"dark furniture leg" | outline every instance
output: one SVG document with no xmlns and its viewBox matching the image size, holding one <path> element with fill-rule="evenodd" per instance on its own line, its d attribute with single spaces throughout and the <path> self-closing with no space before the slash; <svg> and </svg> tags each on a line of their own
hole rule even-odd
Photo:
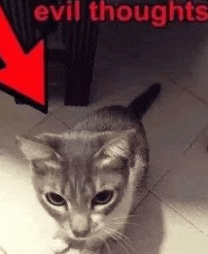
<svg viewBox="0 0 208 254">
<path fill-rule="evenodd" d="M 82 19 L 78 22 L 74 22 L 62 24 L 63 40 L 67 48 L 67 52 L 65 60 L 66 70 L 66 86 L 65 101 L 65 105 L 78 106 L 85 106 L 89 105 L 90 89 L 93 76 L 93 70 L 96 48 L 98 33 L 98 24 L 95 24 L 90 21 L 88 10 L 88 6 L 89 0 L 81 0 L 82 14 Z"/>
<path fill-rule="evenodd" d="M 80 22 L 70 22 L 62 23 L 62 37 L 67 49 L 62 61 L 64 61 L 66 68 L 66 82 L 65 105 L 87 106 L 89 102 L 90 92 L 90 86 L 92 81 L 94 60 L 96 48 L 98 32 L 98 25 L 91 22 L 89 17 L 88 8 L 88 4 L 91 0 L 81 0 L 82 16 Z M 21 42 L 25 50 L 29 50 L 37 40 L 45 34 L 48 34 L 56 30 L 57 25 L 55 22 L 51 21 L 39 24 L 33 20 L 33 14 L 32 14 L 34 5 L 38 5 L 40 3 L 52 3 L 56 4 L 59 0 L 2 0 L 2 3 L 15 28 Z M 20 96 L 15 97 L 15 102 L 22 105 L 28 102 Z"/>
</svg>

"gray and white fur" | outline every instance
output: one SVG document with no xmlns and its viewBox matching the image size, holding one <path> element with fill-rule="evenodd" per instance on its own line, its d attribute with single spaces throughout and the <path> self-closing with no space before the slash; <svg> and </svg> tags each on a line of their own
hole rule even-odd
<svg viewBox="0 0 208 254">
<path fill-rule="evenodd" d="M 17 144 L 28 160 L 32 168 L 33 176 L 33 184 L 39 200 L 48 213 L 54 218 L 57 223 L 59 230 L 54 238 L 61 244 L 53 251 L 56 253 L 66 253 L 73 249 L 76 253 L 85 254 L 92 254 L 99 253 L 108 238 L 111 237 L 116 238 L 117 234 L 123 230 L 129 214 L 137 203 L 136 198 L 137 191 L 148 169 L 149 151 L 144 129 L 140 121 L 143 116 L 158 95 L 161 89 L 160 84 L 153 84 L 148 90 L 134 100 L 128 107 L 118 106 L 112 106 L 103 108 L 98 110 L 79 123 L 71 130 L 66 133 L 60 134 L 55 134 L 45 133 L 33 138 L 18 137 Z"/>
</svg>

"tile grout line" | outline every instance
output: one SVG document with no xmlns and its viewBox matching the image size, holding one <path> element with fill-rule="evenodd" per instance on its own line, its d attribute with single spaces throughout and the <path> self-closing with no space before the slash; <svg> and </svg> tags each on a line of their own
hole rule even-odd
<svg viewBox="0 0 208 254">
<path fill-rule="evenodd" d="M 150 194 L 149 190 L 147 188 L 143 188 L 148 191 L 147 192 L 145 195 L 135 207 L 131 212 L 130 214 L 133 214 L 136 210 L 146 199 Z"/>
<path fill-rule="evenodd" d="M 201 135 L 204 135 L 202 134 L 206 132 L 204 131 L 206 131 L 208 127 L 206 125 L 201 131 L 190 143 L 191 144 L 188 144 L 186 148 L 183 150 L 182 154 L 185 155 L 187 154 L 185 153 L 187 153 L 189 149 L 191 149 L 194 144 L 198 139 Z"/>
<path fill-rule="evenodd" d="M 177 84 L 175 79 L 173 78 L 174 79 L 169 79 L 172 81 L 175 86 L 179 87 L 184 91 L 188 93 L 196 99 L 198 100 L 207 106 L 208 106 L 208 103 L 204 101 L 204 100 L 197 96 L 197 95 L 187 88 Z"/>
<path fill-rule="evenodd" d="M 56 116 L 56 114 L 52 116 L 54 117 L 54 118 L 63 124 L 68 128 L 71 129 L 70 125 L 69 127 L 68 124 L 66 124 L 63 120 Z"/>
<path fill-rule="evenodd" d="M 45 118 L 41 120 L 36 124 L 32 127 L 30 128 L 25 132 L 24 131 L 24 135 L 26 135 L 30 132 L 35 128 L 37 127 L 47 120 L 53 115 L 49 114 L 45 117 Z"/>
<path fill-rule="evenodd" d="M 154 192 L 150 190 L 149 191 L 150 193 L 161 202 L 163 203 L 172 210 L 179 216 L 182 218 L 192 226 L 198 231 L 202 234 L 207 238 L 207 236 L 204 231 L 199 228 L 192 222 L 188 219 L 176 209 L 172 206 L 165 200 L 160 197 Z"/>
<path fill-rule="evenodd" d="M 155 182 L 151 188 L 148 188 L 147 186 L 148 191 L 150 191 L 150 192 L 154 190 L 158 184 L 162 181 L 171 170 L 172 169 L 170 169 L 166 171 L 160 178 L 156 183 Z"/>
</svg>

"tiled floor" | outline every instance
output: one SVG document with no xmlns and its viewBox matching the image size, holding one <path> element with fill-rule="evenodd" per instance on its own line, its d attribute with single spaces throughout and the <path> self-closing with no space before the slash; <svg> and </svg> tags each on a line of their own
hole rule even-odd
<svg viewBox="0 0 208 254">
<path fill-rule="evenodd" d="M 123 240 L 111 246 L 111 253 L 154 254 L 208 254 L 208 153 L 206 149 L 208 142 L 208 53 L 208 24 L 194 24 L 172 25 L 162 30 L 155 30 L 146 25 L 122 25 L 112 24 L 102 26 L 96 58 L 94 78 L 92 92 L 91 105 L 85 108 L 62 106 L 62 99 L 55 86 L 50 88 L 54 90 L 50 106 L 50 113 L 45 115 L 27 106 L 19 106 L 15 105 L 12 97 L 0 91 L 0 239 L 0 244 L 8 254 L 51 254 L 49 241 L 54 231 L 54 223 L 37 202 L 31 185 L 30 174 L 27 163 L 19 152 L 14 148 L 15 135 L 25 134 L 34 135 L 45 131 L 56 132 L 61 132 L 65 131 L 74 125 L 88 113 L 99 107 L 117 103 L 126 105 L 137 95 L 148 87 L 151 83 L 160 81 L 163 87 L 161 95 L 145 116 L 143 120 L 150 146 L 151 163 L 147 188 L 143 193 L 139 204 L 131 219 L 126 231 L 126 235 L 130 240 L 124 239 L 126 247 L 121 247 L 124 245 Z"/>
</svg>

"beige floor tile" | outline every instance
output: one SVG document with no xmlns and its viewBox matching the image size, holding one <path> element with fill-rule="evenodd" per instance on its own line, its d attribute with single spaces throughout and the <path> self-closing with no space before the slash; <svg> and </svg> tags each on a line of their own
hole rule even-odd
<svg viewBox="0 0 208 254">
<path fill-rule="evenodd" d="M 33 136 L 46 132 L 57 133 L 61 133 L 66 131 L 69 130 L 69 127 L 65 124 L 59 120 L 55 117 L 51 115 L 50 115 L 40 124 L 36 126 L 24 134 L 31 136 Z"/>
<path fill-rule="evenodd" d="M 71 128 L 75 125 L 80 121 L 86 117 L 92 110 L 92 106 L 84 107 L 73 107 L 67 106 L 69 107 L 62 108 L 56 113 L 55 114 L 56 118 L 61 120 L 62 122 L 66 123 L 69 128 Z"/>
<path fill-rule="evenodd" d="M 14 101 L 13 97 L 8 94 L 2 90 L 0 90 L 0 103 L 1 107 L 5 105 L 12 104 L 14 103 Z"/>
<path fill-rule="evenodd" d="M 137 209 L 132 217 L 128 226 L 125 235 L 130 239 L 123 238 L 123 240 L 119 239 L 120 243 L 123 244 L 126 242 L 126 246 L 130 246 L 133 254 L 181 254 L 188 253 L 192 254 L 199 253 L 208 253 L 207 238 L 202 233 L 197 230 L 185 220 L 176 213 L 157 198 L 152 195 L 150 195 L 144 199 Z M 117 243 L 111 246 L 112 250 L 112 253 L 132 253 L 129 251 L 127 251 Z"/>
<path fill-rule="evenodd" d="M 19 106 L 22 107 L 26 107 L 22 110 L 21 108 L 17 110 L 13 110 L 12 106 L 7 101 L 11 99 L 7 96 L 1 94 L 0 96 L 5 97 L 5 103 L 8 103 L 9 109 L 4 105 L 0 111 L 0 115 L 4 111 L 8 110 L 7 117 L 2 114 L 4 119 L 0 123 L 0 137 L 1 135 L 0 144 L 0 149 L 14 146 L 16 139 L 16 135 L 21 135 L 28 134 L 34 135 L 43 132 L 62 132 L 67 130 L 69 128 L 65 124 L 61 122 L 51 115 L 43 115 L 42 113 L 38 112 L 34 109 L 30 109 L 26 106 Z M 11 102 L 13 103 L 13 98 Z M 40 124 L 37 123 L 40 122 Z"/>
<path fill-rule="evenodd" d="M 16 136 L 16 135 L 20 135 L 24 134 L 24 131 L 14 128 L 10 126 L 1 126 L 1 123 L 0 126 L 0 149 L 8 148 L 9 147 L 13 147 L 15 146 Z"/>
<path fill-rule="evenodd" d="M 208 184 L 207 186 L 208 178 L 208 154 L 206 148 L 208 141 L 207 137 L 208 131 L 201 136 L 187 152 L 187 153 L 183 155 L 177 163 L 161 182 L 157 185 L 154 191 L 159 196 L 167 202 L 171 206 L 175 209 L 197 227 L 208 235 L 208 220 L 207 216 L 208 202 Z"/>
<path fill-rule="evenodd" d="M 6 97 L 3 96 L 5 99 L 1 100 L 0 98 L 0 118 L 1 120 L 0 125 L 13 127 L 13 128 L 25 131 L 34 126 L 39 122 L 43 120 L 46 116 L 45 114 L 27 105 L 16 105 L 14 101 L 13 97 L 10 96 L 9 99 L 6 95 Z M 7 97 L 8 99 L 7 101 L 6 99 Z"/>
<path fill-rule="evenodd" d="M 163 86 L 163 90 L 161 96 L 155 103 L 155 104 L 144 117 L 143 122 L 146 130 L 150 148 L 150 159 L 151 157 L 150 166 L 150 176 L 149 187 L 151 188 L 160 178 L 164 173 L 172 168 L 178 160 L 181 154 L 187 147 L 200 133 L 205 127 L 208 121 L 208 108 L 199 100 L 195 98 L 187 92 L 174 85 L 170 86 Z"/>
</svg>

